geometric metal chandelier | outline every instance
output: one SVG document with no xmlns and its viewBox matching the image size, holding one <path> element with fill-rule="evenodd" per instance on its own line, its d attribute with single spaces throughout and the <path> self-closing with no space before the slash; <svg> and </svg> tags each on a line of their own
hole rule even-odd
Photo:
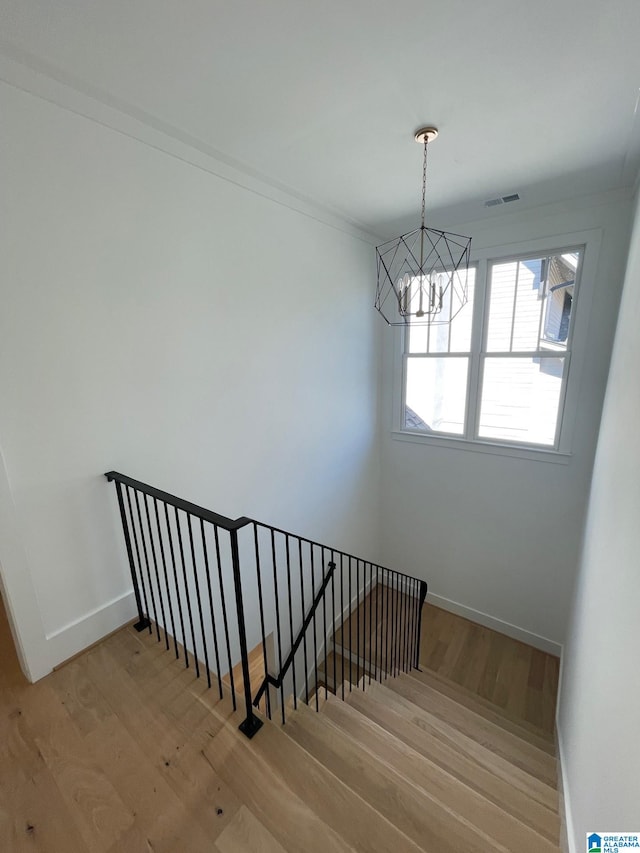
<svg viewBox="0 0 640 853">
<path fill-rule="evenodd" d="M 415 141 L 424 145 L 423 162 L 421 226 L 415 230 L 380 245 L 376 248 L 377 266 L 377 287 L 375 307 L 389 325 L 432 325 L 449 323 L 468 301 L 468 272 L 470 257 L 471 238 L 427 227 L 425 223 L 426 176 L 428 143 L 436 138 L 438 131 L 433 127 L 422 127 L 415 134 Z"/>
</svg>

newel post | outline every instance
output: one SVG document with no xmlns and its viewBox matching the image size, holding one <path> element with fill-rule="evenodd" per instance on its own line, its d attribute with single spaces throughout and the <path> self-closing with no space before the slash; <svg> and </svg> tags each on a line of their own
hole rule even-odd
<svg viewBox="0 0 640 853">
<path fill-rule="evenodd" d="M 418 626 L 416 642 L 415 657 L 415 668 L 419 670 L 420 668 L 420 654 L 421 632 L 422 622 L 423 606 L 426 599 L 427 591 L 428 587 L 426 581 L 420 581 L 420 589 L 418 601 Z"/>
<path fill-rule="evenodd" d="M 139 632 L 151 627 L 151 623 L 148 617 L 144 612 L 142 604 L 132 547 L 122 491 L 122 484 L 117 480 L 115 480 L 119 509 L 130 569 L 138 614 L 138 620 L 134 625 L 135 629 Z M 110 474 L 106 474 L 108 480 L 115 479 Z"/>
</svg>

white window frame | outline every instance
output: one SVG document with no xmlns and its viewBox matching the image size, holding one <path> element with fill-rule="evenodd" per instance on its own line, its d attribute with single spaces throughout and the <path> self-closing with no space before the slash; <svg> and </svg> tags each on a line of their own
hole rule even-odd
<svg viewBox="0 0 640 853">
<path fill-rule="evenodd" d="M 391 427 L 392 439 L 452 449 L 473 451 L 534 460 L 567 464 L 570 460 L 584 356 L 588 342 L 588 329 L 595 286 L 597 265 L 602 237 L 601 228 L 516 243 L 473 250 L 471 263 L 476 269 L 471 347 L 468 354 L 469 360 L 465 417 L 465 435 L 459 436 L 443 433 L 424 433 L 404 428 L 404 409 L 406 373 L 405 328 L 395 326 L 394 351 L 393 414 Z M 485 350 L 488 323 L 489 271 L 491 264 L 513 260 L 559 254 L 578 250 L 582 252 L 581 267 L 574 300 L 567 347 L 566 361 L 560 398 L 555 447 L 506 441 L 478 437 L 478 427 L 480 415 L 481 372 L 485 359 L 493 355 Z M 523 357 L 521 353 L 515 353 L 515 357 Z"/>
</svg>

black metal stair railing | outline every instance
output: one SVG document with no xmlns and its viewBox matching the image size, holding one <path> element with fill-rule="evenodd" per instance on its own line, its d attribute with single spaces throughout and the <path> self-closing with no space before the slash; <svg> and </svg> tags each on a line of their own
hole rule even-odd
<svg viewBox="0 0 640 853">
<path fill-rule="evenodd" d="M 179 637 L 186 668 L 193 662 L 196 676 L 200 678 L 200 661 L 204 663 L 208 685 L 212 684 L 212 669 L 216 676 L 220 699 L 225 693 L 224 673 L 228 673 L 228 688 L 235 711 L 237 707 L 239 688 L 234 679 L 234 660 L 240 655 L 246 718 L 239 728 L 251 738 L 263 724 L 254 712 L 251 695 L 245 613 L 239 558 L 238 531 L 252 524 L 251 520 L 243 517 L 233 520 L 112 470 L 106 474 L 107 480 L 115 482 L 119 508 L 139 619 L 135 626 L 138 631 L 155 629 L 159 642 L 163 638 L 168 651 L 172 640 L 176 658 L 180 658 Z"/>
<path fill-rule="evenodd" d="M 422 610 L 428 587 L 425 582 L 245 517 L 230 519 L 112 470 L 105 477 L 114 482 L 138 614 L 137 629 L 151 632 L 200 676 L 203 668 L 210 688 L 215 681 L 221 699 L 228 692 L 235 710 L 241 698 L 247 715 L 239 727 L 250 738 L 263 726 L 254 709 L 262 706 L 269 719 L 277 705 L 285 723 L 287 697 L 318 705 L 320 690 L 342 693 L 371 680 L 381 680 L 418 666 Z M 260 650 L 261 670 L 259 681 L 252 686 L 249 647 Z M 241 667 L 241 684 L 235 677 Z"/>
<path fill-rule="evenodd" d="M 302 626 L 296 638 L 293 642 L 289 653 L 282 664 L 278 676 L 273 676 L 267 671 L 269 667 L 265 666 L 266 674 L 253 700 L 254 707 L 259 707 L 263 695 L 270 685 L 282 691 L 285 678 L 290 667 L 294 666 L 294 672 L 293 676 L 294 686 L 293 694 L 297 699 L 295 687 L 295 657 L 301 645 L 305 640 L 307 630 L 315 617 L 315 613 L 324 597 L 325 591 L 333 576 L 335 569 L 335 563 L 329 563 L 328 570 L 325 575 L 322 584 L 315 597 L 310 610 L 304 619 Z M 305 671 L 308 678 L 308 666 Z M 270 712 L 270 705 L 267 699 L 267 704 Z M 266 648 L 266 639 L 263 647 Z M 308 688 L 307 690 L 307 702 L 308 700 Z"/>
<path fill-rule="evenodd" d="M 337 692 L 344 698 L 345 693 L 374 680 L 381 681 L 418 666 L 422 611 L 427 592 L 426 582 L 259 522 L 254 522 L 254 546 L 265 675 L 254 696 L 256 708 L 264 699 L 266 716 L 272 717 L 273 698 L 277 697 L 283 724 L 286 719 L 286 696 L 291 696 L 294 708 L 300 700 L 319 706 L 320 691 Z M 270 609 L 274 612 L 272 661 L 268 661 L 269 633 L 266 615 Z M 264 574 L 272 578 L 270 599 L 264 592 Z"/>
</svg>

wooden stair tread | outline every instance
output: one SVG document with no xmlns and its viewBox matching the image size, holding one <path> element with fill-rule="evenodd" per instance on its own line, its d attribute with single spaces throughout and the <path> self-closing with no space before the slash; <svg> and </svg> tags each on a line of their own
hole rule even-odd
<svg viewBox="0 0 640 853">
<path fill-rule="evenodd" d="M 420 847 L 440 853 L 482 853 L 492 841 L 461 816 L 452 812 L 407 781 L 392 768 L 382 763 L 373 755 L 351 739 L 328 719 L 310 709 L 302 707 L 284 728 L 286 734 L 341 779 L 376 811 L 399 828 Z M 500 853 L 509 853 L 508 848 L 495 844 L 491 848 Z"/>
<path fill-rule="evenodd" d="M 320 663 L 318 667 L 318 676 L 334 693 L 336 688 L 344 682 L 345 685 L 357 683 L 358 678 L 362 676 L 362 666 L 358 667 L 354 661 L 350 662 L 347 658 L 340 654 L 332 651 L 327 657 L 327 661 L 326 672 L 324 658 Z M 334 678 L 334 662 L 335 664 L 335 681 Z"/>
<path fill-rule="evenodd" d="M 265 676 L 264 659 L 264 654 L 262 642 L 259 642 L 248 654 L 250 685 L 252 696 L 255 696 L 261 685 Z M 232 670 L 234 682 L 234 687 L 237 694 L 244 695 L 244 688 L 242 668 L 242 664 L 240 661 Z M 222 678 L 223 684 L 230 689 L 230 675 L 228 671 Z"/>
<path fill-rule="evenodd" d="M 205 757 L 267 828 L 290 851 L 356 850 L 365 853 L 374 849 L 383 853 L 395 853 L 399 850 L 416 853 L 420 850 L 405 834 L 380 814 L 340 779 L 290 737 L 278 726 L 267 722 L 250 743 L 229 723 L 222 728 L 211 744 L 205 747 Z M 238 714 L 232 720 L 242 719 Z"/>
<path fill-rule="evenodd" d="M 522 767 L 523 760 L 518 755 L 510 754 L 504 742 L 500 742 L 498 750 L 490 738 L 485 738 L 481 732 L 473 730 L 469 733 L 461 730 L 458 726 L 431 713 L 405 696 L 383 685 L 375 684 L 370 689 L 372 694 L 391 707 L 420 728 L 443 735 L 453 742 L 460 741 L 466 751 L 475 758 L 479 753 L 482 759 L 488 753 L 520 771 L 530 778 L 536 779 L 546 787 L 556 790 L 557 782 L 549 768 L 545 767 L 544 778 L 539 773 L 527 766 Z M 552 760 L 544 753 L 540 753 L 546 762 Z M 517 738 L 512 737 L 512 743 L 517 744 Z"/>
<path fill-rule="evenodd" d="M 329 850 L 344 853 L 353 849 L 318 816 L 294 791 L 260 751 L 256 751 L 253 746 L 235 727 L 238 718 L 232 717 L 232 724 L 222 727 L 211 744 L 204 748 L 203 755 L 217 774 L 231 787 L 241 801 L 285 849 L 293 853 L 302 849 L 311 853 L 324 853 Z M 269 738 L 270 730 L 276 731 L 276 727 L 266 723 L 256 738 Z"/>
<path fill-rule="evenodd" d="M 502 708 L 517 720 L 533 724 L 554 736 L 559 670 L 559 658 L 428 603 L 424 604 L 423 612 L 420 660 L 422 665 Z"/>
<path fill-rule="evenodd" d="M 400 700 L 404 700 L 419 708 L 421 712 L 427 713 L 487 747 L 504 758 L 552 787 L 557 786 L 557 768 L 555 758 L 490 721 L 423 684 L 416 684 L 415 680 L 401 674 L 398 678 L 388 680 L 385 687 L 378 684 L 370 686 L 373 691 L 388 689 L 390 693 L 395 693 Z"/>
<path fill-rule="evenodd" d="M 371 590 L 358 600 L 358 604 L 343 624 L 337 625 L 333 640 L 334 648 L 339 652 L 343 653 L 346 659 L 359 660 L 360 669 L 383 670 L 390 671 L 401 668 L 400 656 L 407 664 L 411 656 L 409 645 L 409 635 L 415 627 L 414 599 L 400 590 L 380 584 L 375 584 Z M 392 661 L 392 637 L 397 637 L 398 650 Z M 391 639 L 385 645 L 380 638 L 387 636 Z"/>
<path fill-rule="evenodd" d="M 557 851 L 559 832 L 557 816 L 542 807 L 533 810 L 545 813 L 534 828 L 529 820 L 523 820 L 531 809 L 531 801 L 523 795 L 513 797 L 511 788 L 503 786 L 503 799 L 499 802 L 485 797 L 481 791 L 447 771 L 361 713 L 353 706 L 332 697 L 324 706 L 322 716 L 327 717 L 361 748 L 366 749 L 413 784 L 464 817 L 494 840 L 510 849 L 521 851 Z"/>
<path fill-rule="evenodd" d="M 378 724 L 421 754 L 498 804 L 509 802 L 511 811 L 522 819 L 528 818 L 530 826 L 543 834 L 551 813 L 553 821 L 557 821 L 557 791 L 541 782 L 479 744 L 437 720 L 431 726 L 425 715 L 420 726 L 412 721 L 401 708 L 395 707 L 391 701 L 382 701 L 371 692 L 354 691 L 346 697 L 347 703 Z"/>
<path fill-rule="evenodd" d="M 543 729 L 517 717 L 504 708 L 491 702 L 475 693 L 423 666 L 422 670 L 412 670 L 407 674 L 417 681 L 431 687 L 478 714 L 496 723 L 506 730 L 510 731 L 550 754 L 555 755 L 555 743 L 553 735 Z"/>
</svg>

